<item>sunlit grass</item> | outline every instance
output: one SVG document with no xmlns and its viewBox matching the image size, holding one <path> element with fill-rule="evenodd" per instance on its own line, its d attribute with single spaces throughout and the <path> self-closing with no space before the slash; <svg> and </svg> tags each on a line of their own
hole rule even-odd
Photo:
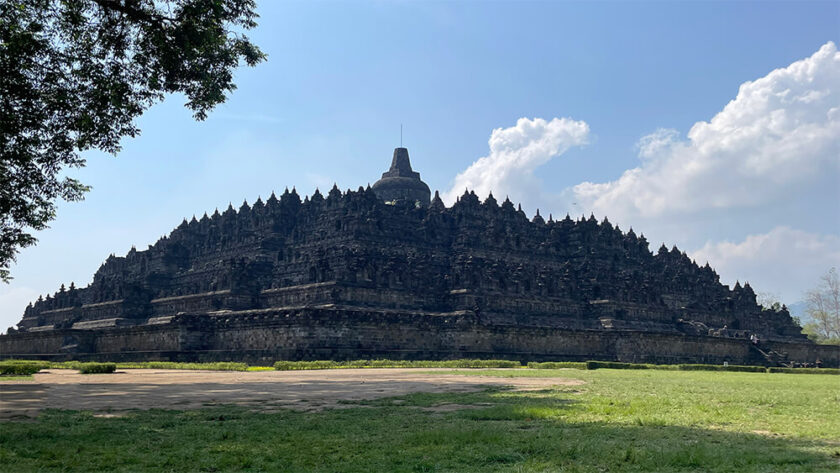
<svg viewBox="0 0 840 473">
<path fill-rule="evenodd" d="M 412 394 L 400 397 L 341 404 L 343 408 L 317 412 L 281 411 L 267 414 L 237 406 L 185 411 L 129 411 L 125 417 L 99 418 L 84 412 L 46 411 L 35 421 L 0 423 L 0 471 L 214 471 L 417 472 L 422 471 L 599 472 L 603 471 L 820 472 L 838 471 L 840 455 L 840 393 L 837 376 L 718 372 L 690 372 L 647 370 L 460 370 L 451 373 L 488 376 L 538 376 L 580 379 L 586 383 L 519 392 L 497 388 L 468 394 Z"/>
</svg>

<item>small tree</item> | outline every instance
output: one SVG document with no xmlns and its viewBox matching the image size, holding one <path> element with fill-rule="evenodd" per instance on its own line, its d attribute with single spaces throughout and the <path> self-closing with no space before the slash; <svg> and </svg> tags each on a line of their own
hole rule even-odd
<svg viewBox="0 0 840 473">
<path fill-rule="evenodd" d="M 814 289 L 806 293 L 806 312 L 813 322 L 806 324 L 805 331 L 819 342 L 840 343 L 840 280 L 836 268 L 832 268 L 820 278 L 820 284 Z"/>
<path fill-rule="evenodd" d="M 777 311 L 781 310 L 782 305 L 780 301 L 780 297 L 774 293 L 768 292 L 759 292 L 756 296 L 756 300 L 759 305 L 765 310 L 770 310 Z"/>
</svg>

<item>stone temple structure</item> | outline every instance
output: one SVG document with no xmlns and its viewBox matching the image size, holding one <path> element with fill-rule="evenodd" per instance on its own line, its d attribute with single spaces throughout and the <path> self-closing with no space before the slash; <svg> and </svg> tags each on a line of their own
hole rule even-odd
<svg viewBox="0 0 840 473">
<path fill-rule="evenodd" d="M 651 252 L 645 237 L 593 218 L 545 220 L 538 212 L 531 220 L 508 199 L 500 203 L 491 195 L 482 202 L 468 191 L 448 209 L 411 168 L 407 149 L 397 148 L 389 170 L 371 187 L 343 192 L 335 187 L 323 196 L 318 190 L 303 200 L 294 189 L 283 194 L 183 222 L 168 235 L 141 252 L 133 248 L 123 257 L 109 256 L 86 288 L 68 286 L 29 305 L 16 329 L 0 337 L 0 357 L 64 359 L 139 360 L 239 360 L 265 364 L 279 359 L 440 358 L 485 357 L 531 360 L 613 360 L 637 362 L 778 363 L 785 360 L 839 366 L 840 350 L 808 342 L 786 310 L 762 310 L 750 285 L 723 286 L 713 268 L 697 265 L 675 247 Z"/>
<path fill-rule="evenodd" d="M 431 194 L 428 185 L 420 179 L 420 175 L 412 170 L 407 149 L 403 148 L 395 148 L 390 170 L 382 174 L 382 178 L 373 185 L 373 192 L 383 201 L 391 203 L 401 200 L 418 203 L 426 208 L 430 203 Z"/>
</svg>

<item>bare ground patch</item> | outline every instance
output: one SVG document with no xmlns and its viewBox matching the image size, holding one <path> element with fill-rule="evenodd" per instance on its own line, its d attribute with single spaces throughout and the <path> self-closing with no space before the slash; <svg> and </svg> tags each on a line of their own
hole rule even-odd
<svg viewBox="0 0 840 473">
<path fill-rule="evenodd" d="M 0 382 L 0 418 L 6 419 L 37 415 L 40 410 L 52 408 L 112 413 L 116 410 L 161 408 L 166 409 L 192 409 L 215 405 L 238 404 L 268 411 L 284 408 L 303 410 L 317 410 L 342 406 L 341 401 L 357 401 L 404 395 L 415 392 L 442 393 L 473 392 L 488 386 L 510 386 L 517 390 L 532 390 L 583 384 L 580 380 L 559 378 L 529 377 L 505 378 L 448 374 L 450 370 L 382 369 L 347 369 L 331 370 L 229 372 L 139 369 L 119 371 L 115 373 L 83 375 L 71 370 L 50 370 L 34 375 L 34 382 Z"/>
</svg>

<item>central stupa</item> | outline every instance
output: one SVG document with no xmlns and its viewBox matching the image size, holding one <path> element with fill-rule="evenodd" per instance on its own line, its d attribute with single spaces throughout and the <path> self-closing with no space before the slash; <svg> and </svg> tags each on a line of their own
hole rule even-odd
<svg viewBox="0 0 840 473">
<path fill-rule="evenodd" d="M 412 201 L 423 206 L 429 206 L 431 194 L 428 185 L 420 179 L 420 174 L 412 170 L 407 149 L 400 147 L 394 150 L 391 166 L 373 186 L 373 190 L 378 197 L 386 202 L 393 202 L 399 200 Z"/>
</svg>

